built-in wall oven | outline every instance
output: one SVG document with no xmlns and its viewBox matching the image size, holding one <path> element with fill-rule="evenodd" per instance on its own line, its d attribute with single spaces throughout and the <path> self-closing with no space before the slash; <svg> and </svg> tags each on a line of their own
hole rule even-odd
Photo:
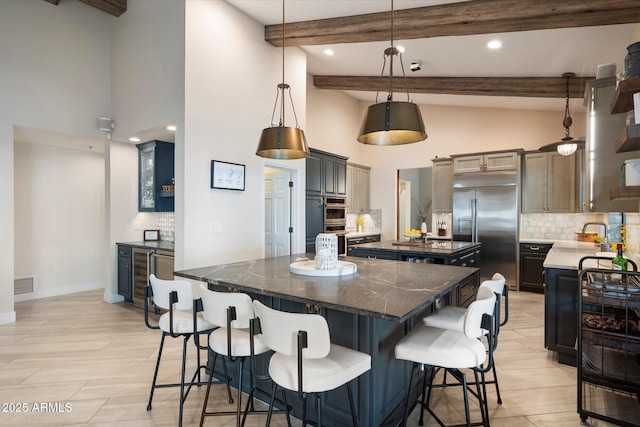
<svg viewBox="0 0 640 427">
<path fill-rule="evenodd" d="M 324 232 L 337 234 L 338 240 L 338 255 L 346 255 L 346 222 L 347 214 L 346 199 L 337 197 L 325 197 L 323 201 L 324 209 Z"/>
</svg>

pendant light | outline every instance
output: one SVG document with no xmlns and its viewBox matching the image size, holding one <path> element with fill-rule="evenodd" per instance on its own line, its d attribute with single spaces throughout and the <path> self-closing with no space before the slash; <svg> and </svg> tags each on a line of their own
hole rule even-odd
<svg viewBox="0 0 640 427">
<path fill-rule="evenodd" d="M 391 0 L 391 46 L 384 51 L 384 58 L 382 76 L 389 56 L 389 89 L 386 102 L 378 103 L 379 90 L 376 95 L 376 104 L 369 106 L 363 121 L 359 135 L 357 139 L 360 143 L 376 145 L 394 145 L 407 144 L 421 141 L 427 138 L 427 136 L 421 114 L 418 106 L 409 100 L 408 84 L 406 86 L 407 92 L 407 102 L 393 101 L 393 62 L 396 54 L 399 58 L 403 76 L 406 84 L 406 77 L 402 60 L 402 54 L 394 45 L 393 33 L 394 21 L 394 2 Z"/>
<path fill-rule="evenodd" d="M 267 158 L 278 159 L 299 159 L 308 157 L 310 154 L 303 130 L 299 128 L 291 94 L 291 89 L 289 85 L 285 83 L 285 35 L 284 31 L 285 17 L 285 4 L 282 0 L 282 81 L 277 87 L 277 93 L 271 120 L 271 126 L 262 130 L 258 146 L 256 151 L 256 155 Z M 296 124 L 294 128 L 285 126 L 285 90 L 288 91 Z M 273 119 L 280 99 L 280 113 L 278 125 L 273 125 Z"/>
<path fill-rule="evenodd" d="M 575 77 L 575 73 L 565 73 L 561 76 L 566 79 L 566 95 L 565 110 L 563 122 L 563 126 L 565 129 L 565 136 L 560 141 L 548 144 L 540 148 L 539 151 L 547 152 L 556 151 L 563 156 L 569 156 L 576 152 L 578 146 L 584 145 L 584 140 L 574 140 L 570 135 L 570 128 L 573 122 L 569 110 L 569 82 L 570 78 Z"/>
</svg>

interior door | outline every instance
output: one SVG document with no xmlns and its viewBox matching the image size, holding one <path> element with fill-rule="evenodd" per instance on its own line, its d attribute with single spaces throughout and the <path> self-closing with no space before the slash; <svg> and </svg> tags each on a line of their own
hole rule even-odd
<svg viewBox="0 0 640 427">
<path fill-rule="evenodd" d="M 265 169 L 265 257 L 274 257 L 278 256 L 289 255 L 291 245 L 289 229 L 290 225 L 290 213 L 291 193 L 289 185 L 290 179 L 290 172 L 286 170 L 271 168 Z"/>
</svg>

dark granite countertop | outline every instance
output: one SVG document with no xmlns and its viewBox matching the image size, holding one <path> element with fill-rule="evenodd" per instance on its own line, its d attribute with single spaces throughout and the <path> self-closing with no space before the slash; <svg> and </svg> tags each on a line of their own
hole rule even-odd
<svg viewBox="0 0 640 427">
<path fill-rule="evenodd" d="M 174 252 L 174 242 L 164 241 L 137 241 L 135 242 L 117 242 L 116 244 L 120 245 L 124 245 L 141 248 L 154 249 L 164 250 Z"/>
<path fill-rule="evenodd" d="M 362 315 L 397 321 L 403 321 L 420 312 L 438 298 L 450 292 L 453 287 L 472 275 L 477 274 L 478 269 L 443 265 L 423 264 L 342 256 L 339 260 L 352 262 L 357 265 L 357 273 L 348 276 L 332 277 L 317 277 L 294 274 L 289 271 L 289 265 L 302 256 L 313 260 L 314 254 L 299 254 L 290 256 L 270 258 L 178 271 L 174 275 L 214 284 L 234 287 L 241 291 L 255 293 L 304 303 L 319 304 L 325 307 Z"/>
<path fill-rule="evenodd" d="M 382 251 L 413 253 L 423 255 L 451 255 L 461 251 L 481 246 L 481 243 L 477 243 L 457 241 L 438 241 L 428 240 L 427 244 L 422 244 L 419 240 L 415 243 L 410 243 L 408 239 L 401 241 L 386 241 L 360 244 L 354 246 L 354 248 L 363 249 L 368 249 Z"/>
</svg>

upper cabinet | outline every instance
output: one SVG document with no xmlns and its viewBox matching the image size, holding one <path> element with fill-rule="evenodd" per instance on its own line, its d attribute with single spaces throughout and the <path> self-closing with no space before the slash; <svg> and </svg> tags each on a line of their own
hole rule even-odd
<svg viewBox="0 0 640 427">
<path fill-rule="evenodd" d="M 138 198 L 138 210 L 141 212 L 174 212 L 174 143 L 159 141 L 150 141 L 141 144 L 137 144 L 139 169 Z"/>
<path fill-rule="evenodd" d="M 323 196 L 347 196 L 347 158 L 318 150 L 310 149 L 310 155 L 306 160 L 306 188 L 307 194 L 311 194 Z"/>
<path fill-rule="evenodd" d="M 472 172 L 497 171 L 508 170 L 516 170 L 518 166 L 518 152 L 498 152 L 494 153 L 485 153 L 461 156 L 453 158 L 453 173 L 456 174 Z"/>
<path fill-rule="evenodd" d="M 432 211 L 435 213 L 447 213 L 452 211 L 452 196 L 453 174 L 453 160 L 449 158 L 445 159 L 433 159 L 432 192 Z"/>
<path fill-rule="evenodd" d="M 347 165 L 347 201 L 347 212 L 357 214 L 364 213 L 368 213 L 370 209 L 370 167 L 349 163 Z"/>
<path fill-rule="evenodd" d="M 524 154 L 523 167 L 522 213 L 571 213 L 577 211 L 576 194 L 577 190 L 576 181 L 576 166 L 578 155 L 563 156 L 556 152 L 533 152 Z"/>
</svg>

